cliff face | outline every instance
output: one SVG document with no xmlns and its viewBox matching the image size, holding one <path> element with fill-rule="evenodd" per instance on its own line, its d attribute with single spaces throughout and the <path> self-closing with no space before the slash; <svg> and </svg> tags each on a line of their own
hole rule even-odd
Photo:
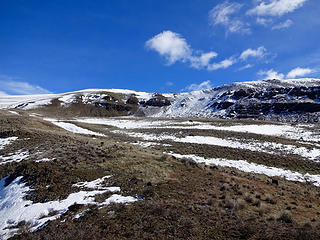
<svg viewBox="0 0 320 240">
<path fill-rule="evenodd" d="M 188 93 L 184 93 L 177 96 L 172 102 L 172 106 L 167 107 L 165 111 L 161 111 L 159 115 L 206 117 L 237 118 L 241 119 L 246 118 L 266 120 L 296 121 L 311 122 L 318 122 L 320 118 L 320 80 L 316 79 L 301 79 L 297 80 L 270 80 L 251 82 L 236 83 L 215 88 L 210 90 Z"/>
<path fill-rule="evenodd" d="M 270 87 L 266 89 L 240 89 L 232 92 L 228 91 L 223 93 L 222 95 L 215 99 L 213 99 L 213 104 L 209 107 L 216 111 L 226 110 L 225 117 L 236 118 L 256 118 L 260 119 L 283 118 L 287 118 L 294 117 L 298 118 L 309 116 L 311 121 L 315 121 L 315 117 L 320 113 L 320 87 L 307 87 L 301 86 L 291 88 L 285 87 L 281 88 L 277 87 Z"/>
</svg>

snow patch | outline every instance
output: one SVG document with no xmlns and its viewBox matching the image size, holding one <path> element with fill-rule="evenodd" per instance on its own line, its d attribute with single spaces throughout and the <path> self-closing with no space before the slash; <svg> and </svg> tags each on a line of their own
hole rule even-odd
<svg viewBox="0 0 320 240">
<path fill-rule="evenodd" d="M 106 137 L 106 135 L 104 134 L 99 133 L 83 128 L 76 126 L 75 124 L 63 122 L 55 119 L 48 118 L 44 118 L 44 120 L 48 121 L 70 132 L 79 134 L 92 135 Z"/>
<path fill-rule="evenodd" d="M 299 125 L 297 126 L 292 126 L 283 124 L 279 125 L 268 124 L 262 125 L 253 124 L 249 125 L 245 124 L 245 125 L 221 126 L 213 126 L 215 125 L 201 123 L 200 125 L 175 127 L 171 126 L 165 127 L 168 128 L 193 129 L 206 130 L 213 130 L 230 131 L 235 132 L 252 133 L 261 135 L 274 136 L 282 137 L 295 140 L 313 141 L 318 142 L 320 141 L 320 134 L 313 131 L 311 131 L 306 128 Z M 310 125 L 306 127 L 315 127 Z"/>
<path fill-rule="evenodd" d="M 21 115 L 17 112 L 13 111 L 7 111 L 10 113 L 16 115 Z"/>
<path fill-rule="evenodd" d="M 286 145 L 278 143 L 270 142 L 260 142 L 256 140 L 252 139 L 251 142 L 246 142 L 238 140 L 233 138 L 225 139 L 209 136 L 188 136 L 180 138 L 170 135 L 161 134 L 161 135 L 141 133 L 135 132 L 127 132 L 120 130 L 114 130 L 113 133 L 120 134 L 124 134 L 136 138 L 140 138 L 146 141 L 159 141 L 168 140 L 176 142 L 199 144 L 213 145 L 217 146 L 233 148 L 238 149 L 244 149 L 252 151 L 263 152 L 274 154 L 290 154 L 299 155 L 305 158 L 315 161 L 319 161 L 320 149 L 316 148 L 309 149 L 305 147 L 299 147 L 292 145 Z"/>
<path fill-rule="evenodd" d="M 55 160 L 55 158 L 50 159 L 48 158 L 42 158 L 44 159 L 39 159 L 34 161 L 38 163 L 41 162 L 49 162 Z"/>
<path fill-rule="evenodd" d="M 3 157 L 5 156 L 0 156 L 0 165 L 3 165 L 9 163 L 16 162 L 20 162 L 25 159 L 29 157 L 30 156 L 28 151 L 24 151 L 20 150 L 14 153 L 8 155 L 10 156 Z"/>
<path fill-rule="evenodd" d="M 122 129 L 132 129 L 153 128 L 158 128 L 175 125 L 179 124 L 180 125 L 191 125 L 198 124 L 201 122 L 177 121 L 159 120 L 155 121 L 154 119 L 148 119 L 150 120 L 136 118 L 132 119 L 110 118 L 79 118 L 75 120 L 75 121 L 83 123 L 93 124 L 106 125 L 116 127 Z"/>
<path fill-rule="evenodd" d="M 105 180 L 110 178 L 112 176 L 105 176 L 101 178 L 98 178 L 98 179 L 88 182 L 89 181 L 84 182 L 80 182 L 72 185 L 75 187 L 84 188 L 95 189 L 104 190 L 109 189 L 108 187 L 104 187 L 103 184 L 105 181 Z M 112 192 L 120 191 L 120 188 L 117 187 L 117 188 L 112 189 Z"/>
<path fill-rule="evenodd" d="M 145 129 L 150 128 L 187 129 L 210 130 L 230 131 L 235 132 L 252 133 L 261 135 L 274 136 L 286 138 L 295 140 L 299 140 L 319 142 L 320 140 L 320 133 L 313 131 L 308 129 L 316 127 L 312 125 L 302 125 L 292 126 L 284 124 L 264 124 L 260 125 L 256 124 L 248 124 L 228 126 L 216 126 L 211 122 L 190 121 L 164 120 L 145 119 L 133 118 L 129 119 L 117 118 L 80 118 L 75 120 L 75 121 L 83 123 L 105 125 L 116 127 L 122 129 Z"/>
<path fill-rule="evenodd" d="M 101 203 L 95 202 L 95 196 L 109 191 L 109 189 L 88 191 L 80 191 L 75 193 L 71 193 L 66 199 L 59 201 L 53 201 L 42 203 L 33 203 L 32 201 L 24 199 L 31 189 L 26 184 L 21 181 L 23 177 L 21 176 L 13 180 L 7 187 L 5 184 L 6 178 L 1 179 L 0 184 L 0 238 L 7 239 L 16 234 L 18 230 L 16 226 L 19 222 L 24 221 L 31 223 L 31 231 L 35 231 L 41 228 L 49 221 L 55 220 L 68 210 L 68 207 L 76 203 L 85 205 L 89 204 L 93 204 L 101 206 L 109 204 L 113 202 L 118 203 L 129 203 L 137 201 L 137 199 L 133 197 L 126 197 L 116 194 L 113 195 Z M 49 213 L 54 211 L 58 212 L 55 216 L 48 216 Z"/>
<path fill-rule="evenodd" d="M 9 137 L 7 138 L 0 138 L 0 150 L 4 149 L 5 146 L 10 144 L 14 141 L 18 139 L 18 137 Z"/>
<path fill-rule="evenodd" d="M 63 96 L 58 99 L 58 100 L 62 102 L 61 106 L 62 104 L 62 106 L 66 106 L 70 104 L 75 100 L 76 96 L 75 94 L 67 94 Z"/>
<path fill-rule="evenodd" d="M 289 170 L 257 164 L 248 162 L 244 160 L 231 160 L 216 158 L 207 159 L 194 155 L 184 155 L 171 153 L 167 153 L 179 159 L 183 158 L 187 158 L 199 163 L 204 163 L 207 165 L 218 165 L 216 166 L 235 168 L 241 171 L 245 172 L 261 174 L 266 175 L 270 177 L 280 177 L 284 178 L 289 181 L 306 182 L 310 182 L 319 188 L 320 184 L 320 175 L 301 174 L 297 172 L 293 172 Z"/>
</svg>

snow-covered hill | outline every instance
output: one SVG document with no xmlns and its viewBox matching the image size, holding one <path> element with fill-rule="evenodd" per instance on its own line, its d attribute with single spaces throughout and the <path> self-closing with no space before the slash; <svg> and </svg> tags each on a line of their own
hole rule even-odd
<svg viewBox="0 0 320 240">
<path fill-rule="evenodd" d="M 225 85 L 211 89 L 205 90 L 182 93 L 171 93 L 165 94 L 141 92 L 132 90 L 114 89 L 91 89 L 60 94 L 35 95 L 21 96 L 0 96 L 0 108 L 5 109 L 22 109 L 27 110 L 42 107 L 53 107 L 62 109 L 75 108 L 77 105 L 77 115 L 104 115 L 104 111 L 112 115 L 130 115 L 134 114 L 155 117 L 210 117 L 233 118 L 247 118 L 280 120 L 317 122 L 320 118 L 320 79 L 314 79 L 306 78 L 304 79 L 269 80 L 246 82 L 241 82 Z M 85 106 L 91 108 L 84 111 L 80 111 Z M 92 109 L 99 109 L 98 113 Z"/>
</svg>

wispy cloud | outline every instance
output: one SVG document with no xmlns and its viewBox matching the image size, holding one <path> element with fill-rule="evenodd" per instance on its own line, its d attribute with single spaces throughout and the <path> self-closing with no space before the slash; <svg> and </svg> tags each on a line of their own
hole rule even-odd
<svg viewBox="0 0 320 240">
<path fill-rule="evenodd" d="M 201 69 L 199 68 L 207 67 L 210 63 L 211 59 L 215 58 L 218 54 L 215 52 L 206 52 L 208 53 L 203 53 L 199 56 L 197 57 L 193 56 L 190 58 L 191 64 L 194 68 Z"/>
<path fill-rule="evenodd" d="M 289 19 L 285 21 L 275 25 L 272 27 L 272 30 L 278 30 L 288 28 L 293 24 L 293 21 Z"/>
<path fill-rule="evenodd" d="M 250 48 L 242 52 L 239 58 L 244 61 L 245 60 L 246 60 L 250 57 L 261 58 L 265 56 L 267 50 L 266 49 L 264 46 L 261 46 L 256 49 L 252 49 Z"/>
<path fill-rule="evenodd" d="M 173 86 L 175 84 L 173 82 L 169 81 L 167 81 L 166 84 L 166 86 Z"/>
<path fill-rule="evenodd" d="M 210 89 L 212 88 L 211 82 L 210 80 L 197 84 L 191 84 L 187 86 L 187 87 L 182 90 L 183 91 L 196 91 Z"/>
<path fill-rule="evenodd" d="M 208 70 L 212 70 L 225 69 L 231 66 L 236 63 L 236 60 L 232 58 L 228 58 L 230 59 L 226 59 L 218 63 L 214 63 L 208 66 Z"/>
<path fill-rule="evenodd" d="M 308 68 L 302 68 L 298 67 L 294 69 L 293 69 L 287 74 L 287 78 L 294 78 L 298 77 L 305 76 L 314 72 L 312 69 Z"/>
<path fill-rule="evenodd" d="M 8 76 L 2 75 L 0 77 L 0 91 L 9 94 L 46 94 L 51 93 L 50 91 L 41 87 L 37 85 L 33 85 L 27 82 L 23 81 L 15 80 L 17 79 Z"/>
<path fill-rule="evenodd" d="M 269 1 L 262 0 L 258 5 L 251 9 L 247 11 L 248 16 L 249 15 L 268 16 L 282 16 L 288 13 L 292 12 L 301 7 L 302 7 L 307 0 L 267 0 Z"/>
<path fill-rule="evenodd" d="M 226 2 L 216 5 L 214 8 L 213 7 L 209 13 L 209 24 L 212 26 L 219 25 L 224 26 L 228 34 L 229 33 L 236 33 L 249 34 L 252 32 L 251 31 L 247 24 L 244 22 L 238 17 L 235 15 L 239 12 L 243 6 L 244 5 L 239 3 L 233 2 L 235 3 L 231 3 L 228 1 L 224 1 Z"/>
<path fill-rule="evenodd" d="M 258 17 L 256 20 L 257 25 L 258 24 L 266 27 L 270 25 L 271 23 L 272 25 L 273 20 L 269 18 Z"/>
<path fill-rule="evenodd" d="M 240 71 L 251 68 L 254 66 L 252 64 L 248 64 L 244 66 L 239 68 L 238 71 Z"/>
</svg>

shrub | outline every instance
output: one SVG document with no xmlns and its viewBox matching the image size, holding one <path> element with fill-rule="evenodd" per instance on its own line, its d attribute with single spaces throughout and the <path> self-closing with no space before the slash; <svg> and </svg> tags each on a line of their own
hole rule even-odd
<svg viewBox="0 0 320 240">
<path fill-rule="evenodd" d="M 291 212 L 290 212 L 286 210 L 286 211 L 281 212 L 280 215 L 277 220 L 280 221 L 287 223 L 292 223 L 293 221 L 292 215 Z"/>
<path fill-rule="evenodd" d="M 244 196 L 244 200 L 249 203 L 253 203 L 254 200 L 250 193 L 246 192 Z"/>
<path fill-rule="evenodd" d="M 262 216 L 268 212 L 269 212 L 269 209 L 266 204 L 262 203 L 261 202 L 258 210 L 259 215 Z"/>
</svg>

